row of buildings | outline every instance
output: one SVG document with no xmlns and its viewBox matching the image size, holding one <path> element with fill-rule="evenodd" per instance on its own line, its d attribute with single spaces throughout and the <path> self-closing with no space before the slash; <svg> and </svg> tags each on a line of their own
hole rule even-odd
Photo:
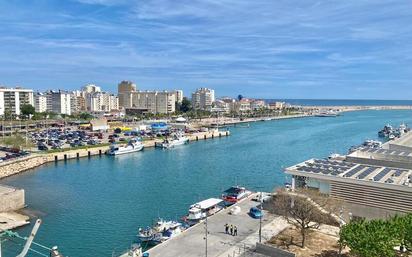
<svg viewBox="0 0 412 257">
<path fill-rule="evenodd" d="M 116 111 L 125 113 L 129 115 L 151 113 L 170 114 L 176 112 L 176 107 L 183 102 L 183 90 L 159 91 L 155 91 L 139 90 L 134 82 L 128 81 L 121 81 L 118 85 L 118 95 L 102 91 L 101 87 L 93 84 L 88 84 L 84 86 L 79 90 L 72 91 L 56 90 L 51 90 L 44 92 L 35 92 L 30 89 L 0 87 L 0 116 L 4 116 L 7 113 L 16 116 L 21 114 L 20 106 L 28 104 L 34 106 L 36 111 L 40 113 L 50 112 L 69 115 L 83 112 L 96 113 L 107 113 Z M 227 97 L 216 100 L 214 90 L 207 88 L 200 88 L 191 94 L 191 102 L 193 109 L 198 110 L 226 113 L 234 112 L 238 113 L 263 109 L 280 109 L 284 108 L 285 104 L 280 102 L 269 104 L 262 100 L 244 98 L 239 100 Z"/>
<path fill-rule="evenodd" d="M 31 89 L 26 89 L 18 87 L 12 88 L 0 87 L 0 116 L 4 116 L 7 112 L 16 117 L 21 114 L 21 106 L 26 105 L 31 105 L 35 107 L 36 112 L 51 112 L 69 115 L 82 112 L 97 113 L 106 113 L 116 111 L 128 111 L 132 113 L 159 113 L 166 114 L 176 112 L 176 103 L 180 104 L 183 100 L 183 90 L 161 91 L 156 91 L 138 90 L 136 84 L 130 81 L 123 81 L 118 84 L 118 95 L 103 91 L 100 87 L 93 84 L 87 84 L 79 90 L 72 91 L 58 90 L 51 90 L 44 92 L 35 92 Z M 214 91 L 210 89 L 202 89 L 196 91 L 193 95 L 197 100 L 195 106 L 200 109 L 208 109 L 214 101 Z M 209 95 L 210 91 L 213 94 Z"/>
</svg>

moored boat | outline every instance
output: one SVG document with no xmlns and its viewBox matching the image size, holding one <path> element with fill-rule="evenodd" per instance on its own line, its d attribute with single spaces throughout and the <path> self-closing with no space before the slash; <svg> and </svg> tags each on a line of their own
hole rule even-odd
<svg viewBox="0 0 412 257">
<path fill-rule="evenodd" d="M 181 224 L 175 221 L 166 221 L 162 219 L 158 219 L 158 220 L 154 226 L 152 227 L 143 228 L 139 228 L 139 231 L 137 236 L 140 242 L 143 242 L 151 244 L 158 244 L 164 241 L 165 240 L 164 235 L 170 228 L 176 228 L 176 226 L 181 226 Z"/>
<path fill-rule="evenodd" d="M 184 216 L 184 221 L 190 226 L 191 226 L 212 215 L 213 215 L 223 209 L 223 200 L 215 198 L 210 198 L 192 205 L 190 206 L 188 214 L 185 218 Z"/>
<path fill-rule="evenodd" d="M 162 142 L 156 142 L 155 146 L 157 147 L 164 148 L 172 148 L 176 146 L 187 144 L 189 141 L 189 139 L 183 135 L 177 134 L 170 139 L 166 139 Z"/>
<path fill-rule="evenodd" d="M 130 140 L 126 146 L 119 146 L 114 144 L 110 146 L 110 148 L 107 152 L 108 155 L 118 155 L 136 152 L 141 151 L 144 147 L 143 143 L 137 140 L 133 140 Z"/>
<path fill-rule="evenodd" d="M 240 200 L 245 198 L 251 194 L 251 192 L 247 190 L 246 189 L 246 188 L 238 186 L 233 186 L 223 192 L 222 198 L 224 201 L 226 206 L 227 205 L 232 205 L 236 203 Z"/>
<path fill-rule="evenodd" d="M 340 115 L 340 113 L 336 111 L 330 110 L 328 111 L 322 111 L 318 113 L 315 114 L 315 117 L 336 117 Z"/>
</svg>

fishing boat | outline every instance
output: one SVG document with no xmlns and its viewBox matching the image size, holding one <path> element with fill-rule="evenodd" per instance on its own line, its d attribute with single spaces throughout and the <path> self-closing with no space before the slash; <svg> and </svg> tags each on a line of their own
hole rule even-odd
<svg viewBox="0 0 412 257">
<path fill-rule="evenodd" d="M 143 253 L 142 248 L 140 244 L 132 244 L 129 250 L 124 254 L 120 255 L 124 257 L 126 253 L 128 255 L 125 256 L 127 256 L 134 257 L 143 257 Z"/>
<path fill-rule="evenodd" d="M 223 209 L 223 200 L 215 198 L 210 198 L 194 204 L 190 206 L 188 214 L 185 218 L 184 216 L 184 221 L 190 226 L 194 225 L 198 223 L 202 220 L 209 216 L 213 215 Z"/>
<path fill-rule="evenodd" d="M 114 144 L 110 146 L 110 148 L 107 153 L 109 155 L 118 155 L 136 152 L 141 151 L 144 147 L 143 143 L 137 140 L 133 140 L 130 140 L 126 146 L 119 146 Z"/>
<path fill-rule="evenodd" d="M 137 236 L 140 242 L 143 242 L 151 244 L 158 244 L 164 241 L 164 235 L 163 235 L 168 229 L 176 227 L 178 225 L 180 226 L 181 224 L 175 221 L 166 221 L 162 219 L 159 218 L 158 220 L 153 227 L 141 228 L 139 228 L 138 234 Z"/>
<path fill-rule="evenodd" d="M 171 138 L 173 139 L 166 139 L 162 142 L 156 142 L 155 146 L 157 147 L 164 148 L 169 149 L 167 148 L 172 148 L 176 146 L 187 144 L 189 141 L 189 139 L 183 135 L 181 134 L 176 134 Z"/>
<path fill-rule="evenodd" d="M 183 226 L 181 223 L 176 222 L 172 224 L 166 231 L 162 233 L 163 236 L 162 241 L 164 241 L 174 237 L 180 234 L 184 231 L 184 227 Z"/>
<path fill-rule="evenodd" d="M 245 198 L 251 194 L 251 192 L 247 190 L 246 189 L 246 188 L 238 186 L 233 186 L 223 192 L 222 197 L 222 198 L 227 206 L 230 205 L 232 205 L 236 203 L 240 200 Z"/>
</svg>

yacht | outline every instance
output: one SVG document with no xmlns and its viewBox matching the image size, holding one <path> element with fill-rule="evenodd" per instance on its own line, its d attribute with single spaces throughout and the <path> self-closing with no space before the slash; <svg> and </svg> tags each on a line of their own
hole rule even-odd
<svg viewBox="0 0 412 257">
<path fill-rule="evenodd" d="M 223 209 L 223 200 L 215 198 L 210 198 L 192 205 L 190 206 L 188 214 L 184 219 L 188 224 L 190 226 L 194 225 L 207 217 L 212 215 L 218 212 Z"/>
<path fill-rule="evenodd" d="M 144 147 L 143 143 L 139 141 L 135 140 L 130 140 L 126 146 L 119 146 L 114 144 L 110 146 L 110 148 L 107 153 L 107 154 L 112 155 L 117 155 L 131 153 L 141 151 Z"/>
<path fill-rule="evenodd" d="M 176 146 L 187 144 L 189 141 L 190 140 L 186 137 L 180 134 L 176 134 L 170 139 L 166 139 L 162 142 L 156 142 L 155 146 L 157 147 L 164 148 L 172 148 Z"/>
<path fill-rule="evenodd" d="M 226 205 L 232 205 L 245 198 L 251 194 L 251 192 L 247 190 L 246 189 L 246 188 L 238 186 L 233 186 L 223 192 L 222 198 L 224 201 Z"/>
</svg>

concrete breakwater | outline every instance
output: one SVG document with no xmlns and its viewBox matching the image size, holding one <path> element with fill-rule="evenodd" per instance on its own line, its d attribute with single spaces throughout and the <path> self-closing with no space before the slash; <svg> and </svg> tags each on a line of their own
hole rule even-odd
<svg viewBox="0 0 412 257">
<path fill-rule="evenodd" d="M 46 163 L 51 162 L 62 161 L 72 159 L 76 159 L 85 157 L 89 157 L 99 155 L 103 155 L 109 148 L 109 146 L 104 146 L 100 147 L 92 147 L 84 149 L 76 149 L 62 152 L 50 153 L 45 154 L 39 153 L 32 154 L 31 156 L 16 160 L 4 163 L 0 166 L 0 179 L 20 173 L 24 171 L 38 167 Z M 214 130 L 212 131 L 195 133 L 187 136 L 190 142 L 202 140 L 211 139 L 229 136 L 231 132 L 227 131 L 220 131 Z M 161 142 L 160 138 L 153 140 L 145 141 L 144 145 L 146 148 L 150 147 L 154 147 L 156 142 Z"/>
</svg>

